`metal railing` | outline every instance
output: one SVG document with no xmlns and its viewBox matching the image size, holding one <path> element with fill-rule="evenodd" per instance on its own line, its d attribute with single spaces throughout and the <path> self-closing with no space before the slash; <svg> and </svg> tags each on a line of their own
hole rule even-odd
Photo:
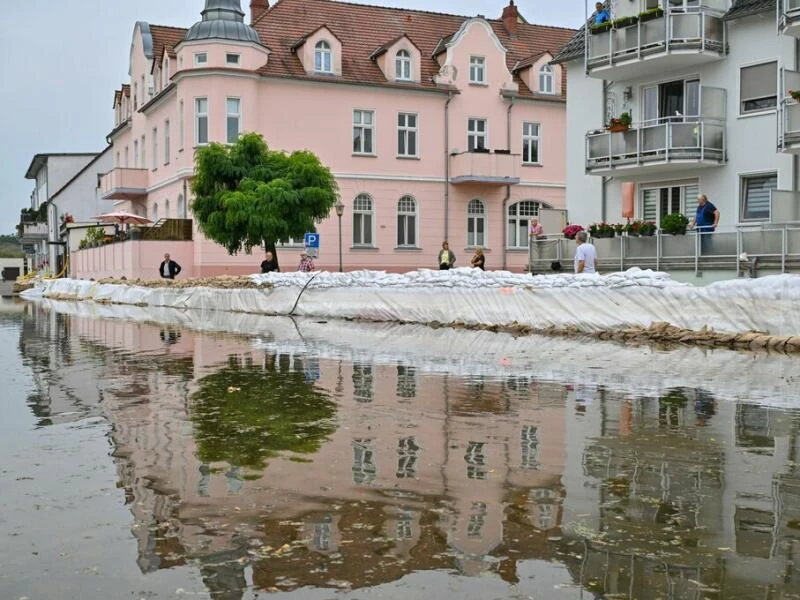
<svg viewBox="0 0 800 600">
<path fill-rule="evenodd" d="M 794 24 L 800 20 L 800 0 L 779 0 L 776 4 L 777 12 L 777 21 L 779 31 L 783 31 L 789 24 Z"/>
<path fill-rule="evenodd" d="M 652 122 L 637 124 L 625 131 L 620 132 L 604 131 L 595 131 L 586 133 L 586 170 L 591 170 L 624 166 L 635 166 L 655 162 L 669 162 L 673 160 L 687 160 L 725 162 L 727 154 L 725 119 L 700 116 L 682 116 L 680 117 L 669 117 Z"/>
<path fill-rule="evenodd" d="M 611 27 L 605 31 L 593 32 L 591 26 L 586 28 L 585 61 L 587 71 L 593 68 L 611 66 L 617 62 L 638 59 L 657 53 L 668 53 L 672 50 L 698 49 L 698 53 L 710 51 L 725 54 L 728 48 L 726 30 L 722 11 L 704 5 L 685 9 L 669 8 L 660 16 L 647 18 L 635 17 L 635 23 L 622 27 Z"/>
<path fill-rule="evenodd" d="M 778 138 L 777 145 L 779 150 L 783 150 L 800 143 L 800 101 L 793 99 L 788 90 L 795 90 L 800 91 L 800 72 L 781 68 L 780 75 L 778 113 L 777 123 L 778 127 Z"/>
<path fill-rule="evenodd" d="M 765 223 L 750 225 L 741 225 L 731 229 L 700 234 L 690 230 L 684 235 L 670 235 L 657 231 L 654 235 L 638 237 L 624 235 L 611 238 L 596 238 L 590 239 L 597 249 L 600 269 L 624 270 L 634 266 L 644 268 L 686 270 L 693 270 L 695 274 L 704 269 L 735 269 L 737 276 L 746 270 L 753 273 L 756 268 L 767 268 L 786 272 L 789 267 L 800 270 L 800 223 Z M 551 272 L 554 263 L 559 263 L 564 270 L 571 271 L 575 245 L 575 241 L 561 237 L 550 236 L 545 239 L 531 240 L 529 246 L 529 271 L 533 273 Z"/>
</svg>

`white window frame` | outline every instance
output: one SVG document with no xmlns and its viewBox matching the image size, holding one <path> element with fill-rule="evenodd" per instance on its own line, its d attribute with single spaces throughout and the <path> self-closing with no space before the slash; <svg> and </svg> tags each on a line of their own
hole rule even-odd
<svg viewBox="0 0 800 600">
<path fill-rule="evenodd" d="M 467 140 L 467 151 L 472 152 L 478 149 L 488 149 L 488 119 L 481 117 L 468 117 Z M 479 122 L 483 122 L 483 131 L 479 132 L 477 125 Z M 483 144 L 478 144 L 478 140 L 482 140 Z"/>
<path fill-rule="evenodd" d="M 353 133 L 352 142 L 352 153 L 355 155 L 376 155 L 375 120 L 375 111 L 370 109 L 354 109 L 352 119 L 352 129 Z M 365 137 L 365 131 L 370 131 L 370 140 L 369 149 L 366 148 Z M 355 146 L 357 130 L 360 130 L 359 142 L 359 149 Z M 364 122 L 366 114 L 370 116 L 371 123 L 367 124 Z"/>
<path fill-rule="evenodd" d="M 164 218 L 169 219 L 170 206 L 170 202 L 168 198 L 164 200 Z"/>
<path fill-rule="evenodd" d="M 226 65 L 229 66 L 237 66 L 237 67 L 241 65 L 241 55 L 237 53 L 232 53 L 228 52 L 226 55 Z"/>
<path fill-rule="evenodd" d="M 194 54 L 194 66 L 203 66 L 208 64 L 208 56 L 207 52 L 199 52 Z"/>
<path fill-rule="evenodd" d="M 553 68 L 548 64 L 543 64 L 539 70 L 539 92 L 543 94 L 554 94 L 555 87 L 554 84 L 554 75 Z"/>
<path fill-rule="evenodd" d="M 133 141 L 134 155 L 134 168 L 139 169 L 140 167 L 140 162 L 139 143 L 138 139 Z"/>
<path fill-rule="evenodd" d="M 231 144 L 236 142 L 241 134 L 242 130 L 242 102 L 241 98 L 235 97 L 226 97 L 225 103 L 226 111 L 225 132 L 226 138 L 226 143 Z M 237 130 L 236 139 L 231 141 L 229 128 L 232 119 L 236 120 Z M 237 103 L 237 111 L 232 113 L 230 110 L 229 103 L 233 101 Z"/>
<path fill-rule="evenodd" d="M 164 165 L 169 165 L 170 161 L 170 120 L 166 119 L 164 123 Z"/>
<path fill-rule="evenodd" d="M 375 220 L 375 203 L 373 198 L 369 194 L 361 193 L 353 200 L 353 234 L 352 241 L 353 247 L 362 247 L 375 248 L 375 230 L 374 226 Z M 359 206 L 359 201 L 368 201 L 369 208 L 363 208 Z M 370 242 L 363 241 L 367 238 L 367 228 L 369 234 Z M 356 217 L 359 216 L 358 223 Z"/>
<path fill-rule="evenodd" d="M 326 40 L 320 40 L 315 44 L 314 51 L 314 73 L 330 74 L 333 73 L 333 50 L 330 43 Z"/>
<path fill-rule="evenodd" d="M 411 54 L 405 49 L 399 49 L 395 56 L 395 76 L 397 81 L 412 81 L 412 61 Z"/>
<path fill-rule="evenodd" d="M 484 85 L 486 84 L 486 58 L 483 56 L 472 55 L 469 60 L 469 83 L 473 84 Z"/>
<path fill-rule="evenodd" d="M 398 201 L 396 206 L 397 210 L 397 227 L 396 246 L 399 248 L 418 248 L 418 203 L 414 197 L 408 194 L 401 197 Z M 413 243 L 409 243 L 409 236 L 413 236 Z M 409 202 L 413 208 L 408 208 Z"/>
<path fill-rule="evenodd" d="M 155 172 L 158 168 L 158 163 L 159 159 L 158 150 L 158 128 L 153 126 L 152 131 L 152 169 Z"/>
<path fill-rule="evenodd" d="M 130 156 L 129 147 L 127 144 L 124 148 L 124 168 L 129 168 L 129 160 Z"/>
<path fill-rule="evenodd" d="M 680 189 L 679 211 L 689 219 L 693 218 L 695 214 L 696 198 L 700 191 L 699 180 L 684 180 L 653 183 L 654 184 L 644 183 L 639 185 L 638 199 L 637 203 L 636 212 L 640 219 L 644 220 L 653 221 L 659 226 L 661 217 L 660 196 L 661 190 L 676 188 Z M 655 214 L 655 218 L 651 218 L 651 215 L 645 213 L 645 201 L 647 193 L 655 191 L 660 195 L 656 199 Z"/>
<path fill-rule="evenodd" d="M 739 217 L 741 222 L 753 223 L 754 222 L 767 222 L 771 221 L 771 204 L 768 208 L 768 213 L 766 217 L 746 217 L 746 211 L 748 195 L 747 182 L 751 180 L 775 178 L 775 187 L 770 189 L 778 189 L 778 171 L 767 171 L 761 172 L 741 174 L 739 177 L 740 196 L 739 207 Z"/>
<path fill-rule="evenodd" d="M 179 105 L 179 121 L 178 144 L 178 150 L 182 151 L 184 147 L 184 135 L 185 131 L 184 110 L 184 100 L 180 100 Z"/>
<path fill-rule="evenodd" d="M 778 71 L 779 61 L 776 57 L 769 60 L 762 60 L 757 62 L 740 65 L 738 71 L 737 87 L 738 105 L 739 116 L 747 116 L 765 114 L 776 112 L 779 99 L 778 97 L 777 84 L 773 90 L 769 90 L 773 93 L 747 98 L 742 98 L 742 78 L 743 72 L 747 69 L 770 64 L 775 64 L 775 70 L 776 82 L 780 80 Z M 748 110 L 744 110 L 744 102 L 768 99 L 774 97 L 775 102 L 773 106 Z"/>
<path fill-rule="evenodd" d="M 196 97 L 194 100 L 194 110 L 195 146 L 206 146 L 209 142 L 209 101 L 207 97 Z M 201 119 L 205 119 L 205 141 L 200 141 L 200 127 Z M 200 103 L 205 101 L 205 110 L 203 113 L 200 109 Z"/>
<path fill-rule="evenodd" d="M 169 83 L 170 76 L 169 73 L 170 63 L 169 56 L 166 54 L 163 67 L 163 87 L 166 87 Z"/>
<path fill-rule="evenodd" d="M 141 138 L 141 142 L 140 146 L 141 152 L 141 161 L 142 169 L 147 169 L 146 150 L 146 136 L 142 134 Z"/>
<path fill-rule="evenodd" d="M 508 206 L 506 217 L 507 237 L 507 249 L 527 249 L 529 244 L 529 234 L 530 220 L 538 216 L 543 204 L 535 200 L 520 200 Z M 536 210 L 528 211 L 523 215 L 519 210 L 522 205 L 526 205 L 526 209 L 528 204 L 534 205 Z M 518 239 L 520 232 L 524 232 L 523 240 Z M 512 208 L 514 211 L 512 215 Z"/>
<path fill-rule="evenodd" d="M 468 202 L 467 211 L 467 242 L 466 247 L 471 248 L 479 246 L 486 248 L 488 239 L 487 234 L 487 218 L 486 203 L 482 200 L 478 198 L 473 198 Z M 482 222 L 482 232 L 478 232 L 478 222 Z M 480 206 L 480 210 L 476 210 L 476 206 Z M 480 234 L 483 239 L 478 239 Z"/>
<path fill-rule="evenodd" d="M 152 210 L 151 212 L 152 216 L 152 220 L 155 222 L 158 221 L 159 217 L 158 212 L 158 203 L 154 202 L 152 206 Z"/>
<path fill-rule="evenodd" d="M 419 117 L 418 113 L 402 112 L 398 112 L 398 139 L 397 156 L 405 158 L 417 158 L 419 155 L 419 136 L 418 131 L 419 121 Z M 409 141 L 413 139 L 414 153 L 408 152 Z M 414 122 L 413 126 L 409 125 L 409 118 L 413 117 Z"/>
<path fill-rule="evenodd" d="M 523 122 L 522 147 L 522 165 L 542 165 L 541 154 L 542 145 L 541 142 L 541 124 L 537 122 Z M 532 150 L 535 143 L 536 153 L 535 159 L 533 161 Z M 526 153 L 526 142 L 528 150 Z"/>
</svg>

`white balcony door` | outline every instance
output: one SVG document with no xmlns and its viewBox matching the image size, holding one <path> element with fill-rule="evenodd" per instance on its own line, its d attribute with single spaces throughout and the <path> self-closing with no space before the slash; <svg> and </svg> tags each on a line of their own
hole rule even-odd
<svg viewBox="0 0 800 600">
<path fill-rule="evenodd" d="M 679 80 L 646 87 L 642 91 L 642 120 L 645 125 L 655 124 L 661 122 L 670 122 L 688 120 L 692 120 L 700 115 L 700 85 L 699 80 L 694 79 L 690 80 Z"/>
</svg>

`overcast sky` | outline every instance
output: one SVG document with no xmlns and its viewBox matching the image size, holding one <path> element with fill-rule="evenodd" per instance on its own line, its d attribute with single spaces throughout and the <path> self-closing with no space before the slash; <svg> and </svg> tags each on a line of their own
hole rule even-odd
<svg viewBox="0 0 800 600">
<path fill-rule="evenodd" d="M 134 24 L 138 19 L 154 24 L 189 27 L 198 19 L 204 0 L 24 0 L 20 1 L 0 0 L 0 65 L 4 79 L 0 89 L 0 234 L 13 232 L 19 220 L 19 210 L 28 206 L 33 183 L 23 177 L 34 153 L 101 151 L 105 144 L 105 136 L 113 127 L 112 93 L 123 82 L 128 82 L 127 74 L 130 44 Z M 578 27 L 584 18 L 584 0 L 546 1 L 516 0 L 519 11 L 530 23 Z M 368 3 L 469 15 L 483 14 L 491 19 L 499 17 L 507 0 L 375 0 Z"/>
</svg>

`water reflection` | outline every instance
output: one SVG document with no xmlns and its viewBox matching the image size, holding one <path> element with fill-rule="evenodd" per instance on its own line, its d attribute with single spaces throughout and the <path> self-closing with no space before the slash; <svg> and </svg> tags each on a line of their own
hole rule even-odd
<svg viewBox="0 0 800 600">
<path fill-rule="evenodd" d="M 474 576 L 477 590 L 491 581 L 505 582 L 507 593 L 542 594 L 536 582 L 553 579 L 552 561 L 566 567 L 542 597 L 697 598 L 791 597 L 800 593 L 792 563 L 800 533 L 800 489 L 796 475 L 798 411 L 717 398 L 711 391 L 686 387 L 667 388 L 657 397 L 643 397 L 577 378 L 563 384 L 519 373 L 500 376 L 438 373 L 407 355 L 397 362 L 327 357 L 319 339 L 303 353 L 292 348 L 265 350 L 246 338 L 202 334 L 178 327 L 61 315 L 32 307 L 20 337 L 20 348 L 43 383 L 40 401 L 56 419 L 60 412 L 100 410 L 109 419 L 120 484 L 132 515 L 140 569 L 145 573 L 186 564 L 196 564 L 213 598 L 242 598 L 248 589 L 302 591 L 309 587 L 357 589 L 382 585 L 421 570 Z M 271 344 L 283 339 L 279 322 Z M 411 596 L 426 597 L 424 589 L 411 590 Z"/>
</svg>

